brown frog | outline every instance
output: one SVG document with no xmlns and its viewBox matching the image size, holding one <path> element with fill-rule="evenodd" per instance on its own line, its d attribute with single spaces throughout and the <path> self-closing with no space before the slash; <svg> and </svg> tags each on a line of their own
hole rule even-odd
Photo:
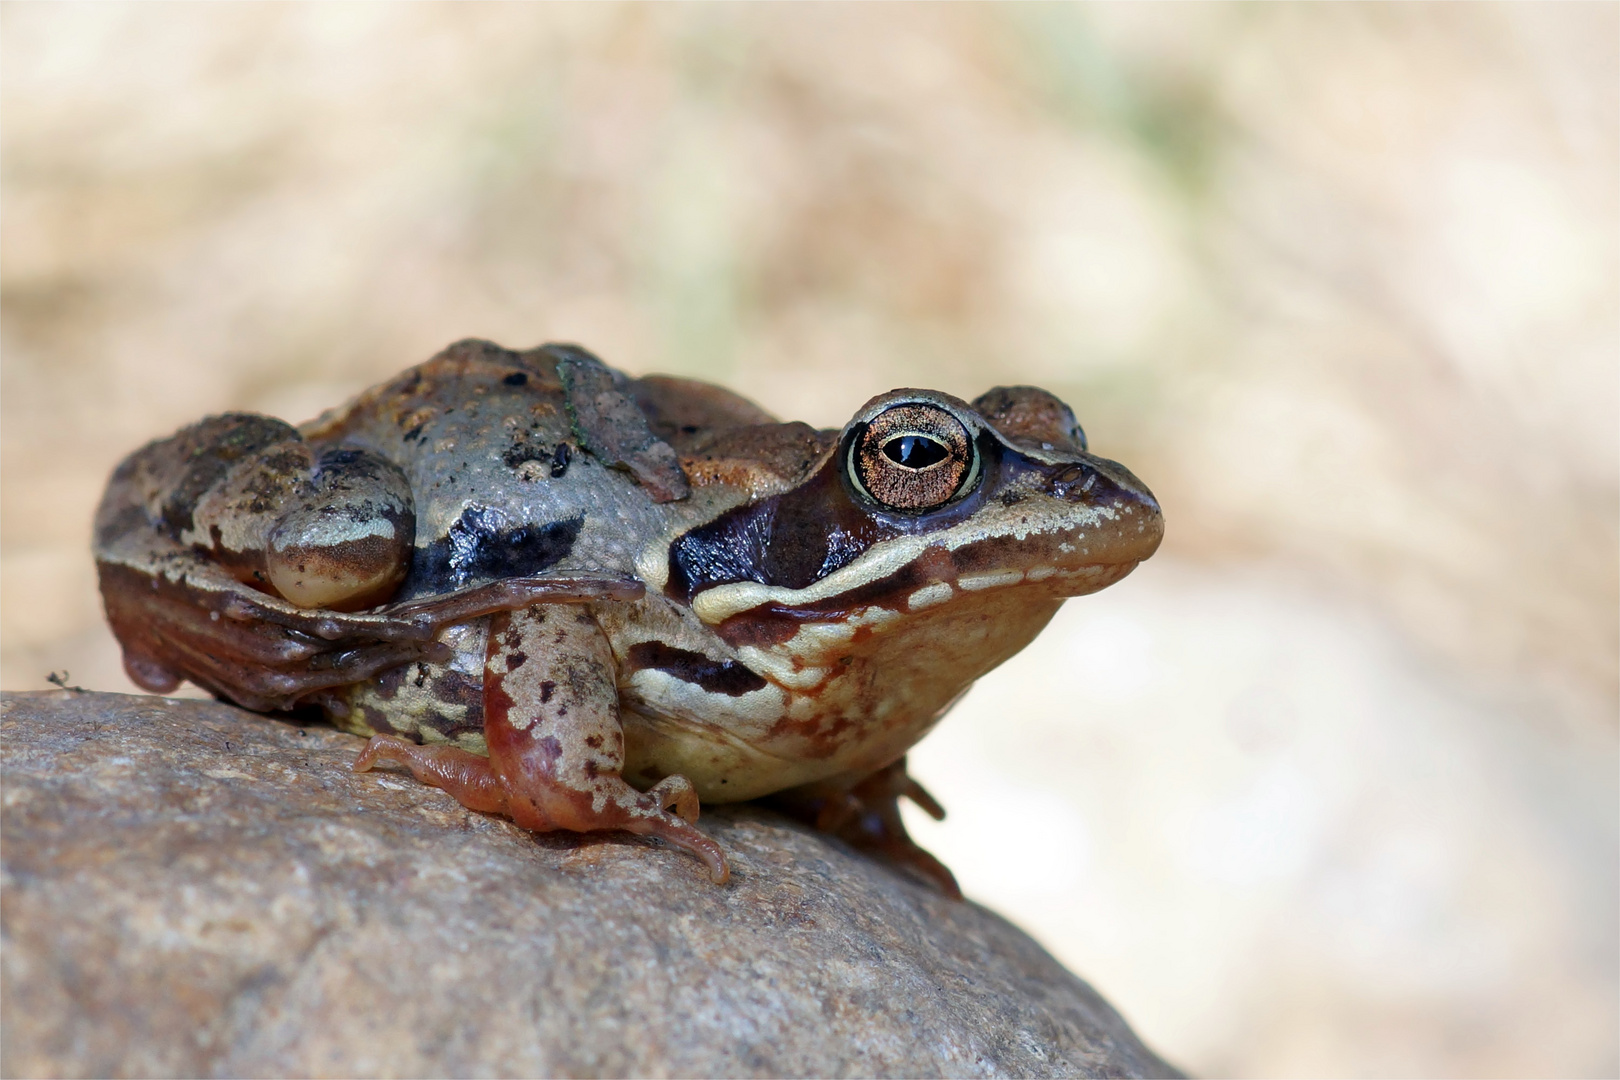
<svg viewBox="0 0 1620 1080">
<path fill-rule="evenodd" d="M 1158 547 L 1163 523 L 1152 493 L 1121 465 L 1092 455 L 1069 408 L 1032 387 L 995 388 L 970 404 L 938 392 L 899 389 L 870 400 L 840 432 L 778 421 L 745 399 L 712 385 L 670 377 L 627 378 L 579 347 L 553 344 L 522 352 L 467 340 L 302 427 L 250 413 L 212 417 L 137 451 L 115 470 L 95 519 L 95 552 L 107 614 L 135 682 L 161 694 L 185 679 L 252 710 L 320 709 L 334 725 L 370 738 L 354 768 L 396 763 L 476 810 L 505 815 L 529 830 L 625 830 L 659 837 L 700 857 L 717 883 L 730 873 L 722 849 L 694 825 L 700 804 L 769 797 L 805 821 L 922 872 L 954 894 L 950 872 L 907 838 L 897 808 L 904 795 L 938 818 L 940 806 L 904 772 L 904 755 L 977 678 L 1025 647 L 1065 600 L 1115 583 Z"/>
</svg>

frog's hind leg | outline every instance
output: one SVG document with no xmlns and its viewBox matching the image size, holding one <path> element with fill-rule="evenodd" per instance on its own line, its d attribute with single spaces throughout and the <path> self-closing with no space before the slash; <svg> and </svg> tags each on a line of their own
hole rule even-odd
<svg viewBox="0 0 1620 1080">
<path fill-rule="evenodd" d="M 363 771 L 384 760 L 405 764 L 418 780 L 443 788 L 470 809 L 507 815 L 522 827 L 535 831 L 621 830 L 660 837 L 702 859 L 715 883 L 727 881 L 730 871 L 719 845 L 693 826 L 698 814 L 698 798 L 689 780 L 671 776 L 642 793 L 621 779 L 625 743 L 618 718 L 615 667 L 607 639 L 589 613 L 579 608 L 547 605 L 492 617 L 484 676 L 484 722 L 488 759 L 452 747 L 420 746 L 387 735 L 373 738 L 354 766 Z"/>
<path fill-rule="evenodd" d="M 414 501 L 403 471 L 377 454 L 356 446 L 313 447 L 281 420 L 247 414 L 227 414 L 192 425 L 129 456 L 114 473 L 97 513 L 94 547 L 107 618 L 124 651 L 126 669 L 135 683 L 153 692 L 168 693 L 184 678 L 250 709 L 290 709 L 322 690 L 364 680 L 404 662 L 444 660 L 448 649 L 435 639 L 443 626 L 534 604 L 634 598 L 644 590 L 640 583 L 616 576 L 556 574 L 507 579 L 382 606 L 409 571 L 414 534 Z"/>
<path fill-rule="evenodd" d="M 908 798 L 936 820 L 943 820 L 945 810 L 919 783 L 907 774 L 904 756 L 891 764 L 852 782 L 829 781 L 792 789 L 769 798 L 771 805 L 804 822 L 841 839 L 860 850 L 870 852 L 928 879 L 950 897 L 960 899 L 962 894 L 953 874 L 943 863 L 911 839 L 900 816 L 899 800 Z"/>
</svg>

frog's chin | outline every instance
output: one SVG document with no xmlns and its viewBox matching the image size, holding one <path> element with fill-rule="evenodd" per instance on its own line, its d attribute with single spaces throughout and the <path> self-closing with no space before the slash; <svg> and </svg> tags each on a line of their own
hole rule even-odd
<svg viewBox="0 0 1620 1080">
<path fill-rule="evenodd" d="M 756 692 L 719 702 L 709 699 L 701 712 L 685 711 L 696 729 L 715 728 L 717 707 L 729 714 L 717 731 L 697 731 L 702 743 L 682 759 L 683 770 L 706 798 L 737 798 L 736 792 L 761 794 L 835 775 L 864 775 L 894 760 L 920 739 L 969 684 L 1028 645 L 1063 603 L 1047 581 L 958 591 L 951 582 L 932 582 L 952 590 L 949 601 L 907 612 L 908 596 L 892 593 L 863 606 L 851 602 L 843 611 L 788 611 L 778 607 L 743 613 L 720 628 L 742 662 L 770 684 Z M 755 753 L 745 761 L 729 745 L 741 741 Z M 673 696 L 664 698 L 662 714 L 681 713 Z M 710 767 L 736 769 L 722 784 Z"/>
</svg>

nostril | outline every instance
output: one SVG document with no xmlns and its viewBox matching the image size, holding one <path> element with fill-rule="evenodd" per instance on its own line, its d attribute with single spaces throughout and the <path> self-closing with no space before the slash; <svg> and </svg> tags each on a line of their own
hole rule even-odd
<svg viewBox="0 0 1620 1080">
<path fill-rule="evenodd" d="M 1048 491 L 1059 497 L 1069 497 L 1075 485 L 1085 479 L 1085 484 L 1081 490 L 1089 488 L 1092 478 L 1084 465 L 1073 464 L 1052 475 L 1048 482 Z"/>
</svg>

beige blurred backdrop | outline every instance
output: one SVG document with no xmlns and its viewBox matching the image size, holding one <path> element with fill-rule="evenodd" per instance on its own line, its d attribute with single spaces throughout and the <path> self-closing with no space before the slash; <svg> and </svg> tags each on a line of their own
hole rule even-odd
<svg viewBox="0 0 1620 1080">
<path fill-rule="evenodd" d="M 3 686 L 40 689 L 53 669 L 90 688 L 127 691 L 87 557 L 89 519 L 106 474 L 133 447 L 213 411 L 250 408 L 300 421 L 466 335 L 517 346 L 574 339 L 621 368 L 721 380 L 783 416 L 835 427 L 874 393 L 915 384 L 971 397 L 997 383 L 1043 384 L 1073 403 L 1098 451 L 1128 463 L 1163 499 L 1169 527 L 1162 553 L 1113 590 L 1069 604 L 1042 640 L 982 683 L 912 760 L 952 816 L 916 827 L 977 898 L 1018 921 L 1117 1003 L 1148 1040 L 1186 1068 L 1210 1075 L 1616 1075 L 1617 1053 L 1617 350 L 1620 22 L 1616 6 L 91 5 L 8 3 L 0 11 L 3 106 L 3 622 Z"/>
</svg>

